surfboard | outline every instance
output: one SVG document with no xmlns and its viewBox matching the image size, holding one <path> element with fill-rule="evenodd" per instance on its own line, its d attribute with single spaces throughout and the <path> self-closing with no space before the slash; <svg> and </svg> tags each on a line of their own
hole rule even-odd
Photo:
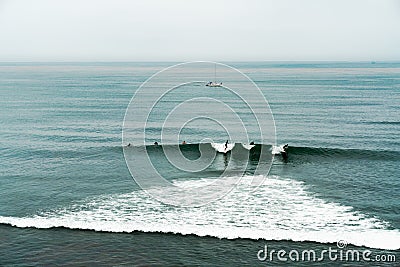
<svg viewBox="0 0 400 267">
<path fill-rule="evenodd" d="M 225 147 L 225 143 L 211 143 L 211 146 L 218 152 L 222 153 L 226 153 L 234 148 L 235 144 L 234 143 L 232 144 L 228 144 L 226 149 Z"/>
</svg>

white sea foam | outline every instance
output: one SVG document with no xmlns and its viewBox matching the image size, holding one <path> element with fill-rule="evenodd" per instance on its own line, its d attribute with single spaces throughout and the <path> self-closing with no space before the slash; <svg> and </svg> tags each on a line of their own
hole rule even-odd
<svg viewBox="0 0 400 267">
<path fill-rule="evenodd" d="M 246 150 L 250 150 L 256 145 L 247 144 L 242 144 L 243 148 L 248 149 Z"/>
<path fill-rule="evenodd" d="M 325 243 L 332 243 L 342 240 L 354 245 L 385 249 L 400 249 L 400 230 L 387 230 L 387 223 L 381 220 L 365 216 L 349 207 L 325 201 L 308 192 L 306 187 L 302 182 L 273 176 L 266 179 L 264 184 L 253 192 L 251 186 L 252 176 L 242 178 L 240 184 L 227 196 L 212 204 L 197 208 L 179 208 L 164 205 L 153 200 L 144 191 L 137 191 L 127 194 L 105 195 L 91 198 L 62 209 L 40 213 L 33 216 L 20 218 L 14 217 L 0 217 L 0 223 L 9 224 L 19 227 L 33 227 L 40 228 L 63 227 L 74 229 L 87 229 L 99 231 L 122 232 L 142 231 L 147 232 L 164 232 L 233 239 L 238 238 L 277 240 L 310 241 Z M 200 179 L 174 183 L 183 186 L 200 186 L 213 179 Z"/>
<path fill-rule="evenodd" d="M 217 151 L 221 153 L 225 153 L 233 149 L 235 145 L 235 143 L 231 144 L 227 144 L 225 148 L 225 143 L 211 143 L 211 146 Z"/>
<path fill-rule="evenodd" d="M 281 146 L 272 146 L 272 153 L 273 155 L 280 154 L 282 152 L 284 152 L 284 145 L 279 145 Z"/>
</svg>

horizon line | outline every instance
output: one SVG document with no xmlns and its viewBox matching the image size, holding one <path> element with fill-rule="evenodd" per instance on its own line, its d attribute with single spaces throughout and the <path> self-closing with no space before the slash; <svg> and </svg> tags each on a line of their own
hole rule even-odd
<svg viewBox="0 0 400 267">
<path fill-rule="evenodd" d="M 0 64 L 9 63 L 163 63 L 200 62 L 224 62 L 247 63 L 251 62 L 258 63 L 400 63 L 400 58 L 395 60 L 31 60 L 20 60 L 10 60 L 4 61 L 0 60 Z"/>
</svg>

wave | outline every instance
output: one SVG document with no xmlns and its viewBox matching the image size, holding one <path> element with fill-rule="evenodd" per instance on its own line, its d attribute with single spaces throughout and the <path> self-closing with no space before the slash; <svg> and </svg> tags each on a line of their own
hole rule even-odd
<svg viewBox="0 0 400 267">
<path fill-rule="evenodd" d="M 364 123 L 368 124 L 372 124 L 372 125 L 376 124 L 381 125 L 400 125 L 400 121 L 365 121 Z"/>
<path fill-rule="evenodd" d="M 290 160 L 294 160 L 306 157 L 316 157 L 322 159 L 330 159 L 334 160 L 347 159 L 382 160 L 393 160 L 395 161 L 400 160 L 400 151 L 376 150 L 354 149 L 333 148 L 311 147 L 306 147 L 290 146 L 290 143 L 287 151 Z M 243 148 L 247 145 L 243 144 L 239 146 L 237 145 L 233 147 L 232 152 L 239 153 L 240 150 L 244 153 L 249 153 L 253 156 L 259 156 L 262 147 L 274 154 L 279 155 L 282 146 L 274 146 L 262 144 L 256 144 L 249 150 Z M 177 146 L 175 145 L 168 144 L 166 145 L 158 145 L 160 146 L 147 145 L 146 150 L 150 153 L 162 153 L 162 147 Z M 182 152 L 189 151 L 199 151 L 199 144 L 187 144 L 185 145 L 179 145 L 179 147 Z M 206 143 L 205 145 L 213 146 L 212 144 Z"/>
<path fill-rule="evenodd" d="M 109 146 L 87 147 L 79 149 L 75 148 L 68 149 L 56 147 L 52 148 L 37 148 L 39 149 L 30 148 L 16 152 L 16 149 L 7 148 L 3 149 L 3 154 L 7 157 L 19 157 L 25 160 L 33 158 L 41 158 L 90 159 L 112 154 L 121 154 L 123 150 L 128 151 L 132 148 L 145 148 L 149 154 L 159 153 L 163 153 L 163 147 L 171 147 L 177 145 L 168 144 L 156 146 L 152 145 L 140 146 Z M 378 150 L 352 149 L 334 148 L 312 147 L 290 146 L 290 143 L 288 149 L 289 161 L 294 161 L 301 160 L 305 158 L 314 158 L 320 160 L 333 160 L 354 159 L 400 161 L 400 151 Z M 280 146 L 274 146 L 262 144 L 257 144 L 251 147 L 245 144 L 233 146 L 232 153 L 237 154 L 248 155 L 254 158 L 259 157 L 262 147 L 273 154 L 279 159 Z M 178 147 L 184 155 L 193 155 L 198 157 L 200 154 L 199 144 L 185 144 Z M 211 143 L 206 143 L 210 150 L 214 150 Z"/>
<path fill-rule="evenodd" d="M 400 160 L 400 151 L 376 150 L 352 149 L 328 148 L 304 147 L 293 147 L 289 146 L 288 150 L 288 154 L 294 157 L 299 157 L 310 156 L 322 158 L 337 159 L 355 159 L 378 160 Z"/>
<path fill-rule="evenodd" d="M 356 211 L 352 207 L 325 201 L 309 192 L 307 187 L 301 182 L 276 176 L 270 176 L 266 179 L 264 184 L 254 191 L 251 185 L 252 176 L 244 176 L 239 185 L 225 197 L 207 206 L 195 208 L 171 207 L 157 202 L 148 196 L 145 192 L 140 190 L 125 194 L 103 195 L 86 199 L 58 209 L 44 211 L 32 216 L 20 217 L 12 217 L 0 216 L 0 223 L 20 227 L 47 228 L 62 227 L 72 229 L 92 230 L 106 232 L 151 232 L 172 233 L 185 235 L 210 236 L 220 238 L 235 239 L 244 238 L 249 239 L 307 241 L 323 243 L 334 243 L 341 239 L 350 244 L 380 249 L 400 249 L 400 231 L 396 229 L 389 229 L 390 225 L 386 222 Z M 175 180 L 174 184 L 178 186 L 200 186 L 211 181 L 208 179 L 195 179 L 183 181 Z M 232 179 L 227 176 L 223 179 Z"/>
</svg>

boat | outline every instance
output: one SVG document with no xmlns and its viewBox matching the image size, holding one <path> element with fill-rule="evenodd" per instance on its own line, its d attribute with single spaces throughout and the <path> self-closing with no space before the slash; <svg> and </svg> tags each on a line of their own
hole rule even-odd
<svg viewBox="0 0 400 267">
<path fill-rule="evenodd" d="M 216 64 L 215 64 L 214 79 L 214 81 L 211 81 L 206 84 L 206 86 L 211 87 L 222 87 L 222 82 L 218 83 L 216 81 Z"/>
<path fill-rule="evenodd" d="M 210 82 L 206 84 L 206 86 L 211 87 L 222 87 L 222 82 L 220 83 L 212 82 Z"/>
</svg>

